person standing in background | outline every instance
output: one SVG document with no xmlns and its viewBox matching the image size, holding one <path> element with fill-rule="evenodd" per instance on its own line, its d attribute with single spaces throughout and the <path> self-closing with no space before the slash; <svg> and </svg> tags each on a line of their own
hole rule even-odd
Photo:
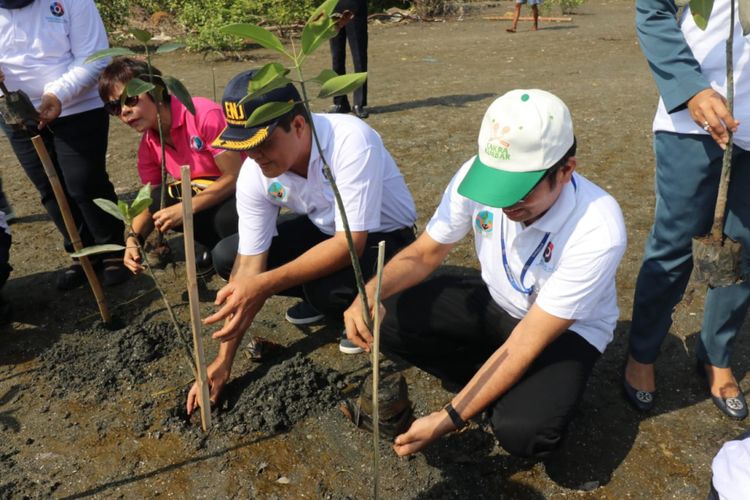
<svg viewBox="0 0 750 500">
<path fill-rule="evenodd" d="M 337 74 L 342 75 L 346 73 L 346 44 L 348 40 L 355 72 L 367 72 L 367 48 L 368 44 L 367 23 L 367 15 L 368 11 L 367 0 L 340 0 L 334 12 L 342 13 L 348 10 L 353 14 L 353 19 L 342 27 L 336 36 L 330 40 L 332 59 L 332 68 Z M 367 81 L 366 83 L 354 91 L 353 96 L 354 105 L 353 111 L 356 116 L 363 119 L 368 117 L 369 113 L 365 108 L 367 104 Z M 352 110 L 347 95 L 334 97 L 334 105 L 330 108 L 330 113 L 350 113 Z"/>
</svg>

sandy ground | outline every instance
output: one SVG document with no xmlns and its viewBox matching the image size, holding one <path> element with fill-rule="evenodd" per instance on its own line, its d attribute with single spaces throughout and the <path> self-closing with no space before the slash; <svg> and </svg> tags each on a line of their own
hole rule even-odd
<svg viewBox="0 0 750 500">
<path fill-rule="evenodd" d="M 467 11 L 461 21 L 370 26 L 370 122 L 380 133 L 404 173 L 417 203 L 420 227 L 429 218 L 446 183 L 460 164 L 474 153 L 480 117 L 494 97 L 512 88 L 543 88 L 558 94 L 572 109 L 579 147 L 579 171 L 612 192 L 625 212 L 630 244 L 618 273 L 621 314 L 614 341 L 597 366 L 565 446 L 556 458 L 540 464 L 511 457 L 499 448 L 481 420 L 409 459 L 399 459 L 381 442 L 380 491 L 382 498 L 705 498 L 712 459 L 722 442 L 739 434 L 746 426 L 722 417 L 710 402 L 704 382 L 694 374 L 693 350 L 701 316 L 702 291 L 692 289 L 675 314 L 675 323 L 658 364 L 659 401 L 652 415 L 638 415 L 621 399 L 620 379 L 634 283 L 653 208 L 653 164 L 650 124 L 658 96 L 634 35 L 632 2 L 590 0 L 569 23 L 543 24 L 536 34 L 523 22 L 514 36 L 504 32 L 508 22 L 482 19 L 511 9 L 509 1 L 487 9 Z M 107 292 L 108 303 L 124 327 L 113 331 L 99 327 L 95 303 L 87 288 L 61 294 L 53 288 L 54 272 L 66 264 L 58 233 L 44 215 L 35 193 L 3 140 L 0 149 L 3 183 L 21 219 L 13 225 L 12 276 L 3 293 L 15 308 L 15 322 L 0 329 L 0 498 L 43 497 L 143 497 L 368 498 L 373 486 L 371 435 L 353 428 L 336 409 L 338 399 L 351 395 L 368 371 L 367 356 L 342 356 L 337 349 L 338 324 L 299 329 L 282 320 L 289 299 L 271 299 L 251 330 L 288 347 L 274 362 L 258 366 L 240 354 L 213 432 L 205 437 L 194 423 L 185 423 L 180 408 L 191 376 L 151 279 L 142 276 Z M 234 73 L 270 60 L 267 52 L 259 50 L 236 55 L 242 60 L 178 53 L 155 60 L 160 69 L 183 80 L 194 95 L 215 96 Z M 137 135 L 114 121 L 110 134 L 109 172 L 119 194 L 127 195 L 139 187 L 134 163 Z M 451 397 L 437 380 L 411 367 L 405 371 L 417 415 L 437 409 Z M 180 236 L 170 241 L 179 259 L 176 266 L 157 273 L 182 321 L 188 315 Z M 748 347 L 740 340 L 734 358 L 735 374 L 747 390 Z M 450 255 L 450 264 L 476 266 L 469 240 Z M 202 286 L 204 316 L 214 309 L 210 300 L 222 284 L 216 277 Z M 311 58 L 310 76 L 329 64 L 326 49 Z M 204 334 L 209 358 L 217 350 L 208 330 Z M 401 368 L 388 361 L 385 371 Z"/>
</svg>

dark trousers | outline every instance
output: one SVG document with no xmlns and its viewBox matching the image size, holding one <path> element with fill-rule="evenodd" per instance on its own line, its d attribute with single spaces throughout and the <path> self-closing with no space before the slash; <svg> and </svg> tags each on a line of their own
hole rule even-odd
<svg viewBox="0 0 750 500">
<path fill-rule="evenodd" d="M 104 244 L 123 244 L 124 227 L 122 222 L 100 209 L 92 200 L 102 198 L 117 202 L 115 192 L 107 174 L 105 161 L 108 139 L 109 115 L 101 108 L 93 110 L 58 118 L 40 132 L 67 197 L 73 217 L 84 246 Z M 50 183 L 28 133 L 22 130 L 12 130 L 0 117 L 0 125 L 8 137 L 15 153 L 26 173 L 41 195 L 41 202 L 63 237 L 66 251 L 72 252 L 73 248 L 64 225 L 63 219 Z"/>
<path fill-rule="evenodd" d="M 654 148 L 656 157 L 655 208 L 655 220 L 647 241 L 642 265 L 636 283 L 630 337 L 630 352 L 634 359 L 642 363 L 654 363 L 659 353 L 661 345 L 671 326 L 673 309 L 681 300 L 692 271 L 692 237 L 708 234 L 712 224 L 720 177 L 723 152 L 710 136 L 657 132 L 654 137 Z M 733 342 L 743 322 L 750 304 L 750 281 L 731 286 L 709 289 L 706 295 L 702 328 L 696 354 L 699 359 L 718 367 L 729 367 Z M 743 273 L 747 275 L 750 246 L 750 197 L 747 190 L 750 185 L 750 152 L 734 146 L 733 150 L 731 182 L 729 188 L 724 233 L 743 244 Z"/>
<path fill-rule="evenodd" d="M 351 11 L 354 15 L 353 19 L 334 37 L 330 41 L 332 60 L 332 68 L 337 74 L 342 75 L 346 73 L 346 43 L 348 39 L 352 57 L 354 72 L 367 72 L 367 47 L 368 43 L 367 24 L 367 0 L 340 0 L 335 10 L 336 12 Z M 354 106 L 367 106 L 367 82 L 362 86 L 354 91 Z M 334 97 L 334 104 L 348 106 L 347 95 Z"/>
<path fill-rule="evenodd" d="M 194 240 L 211 250 L 222 240 L 237 233 L 238 229 L 238 217 L 236 207 L 236 199 L 233 195 L 217 205 L 212 206 L 193 214 Z M 159 210 L 161 187 L 157 186 L 152 192 L 152 203 L 149 210 L 152 214 Z M 173 198 L 168 195 L 166 199 L 167 206 L 174 205 L 182 200 Z M 182 231 L 182 226 L 173 228 L 177 231 Z"/>
<path fill-rule="evenodd" d="M 339 317 L 351 304 L 357 294 L 356 284 L 352 267 L 350 265 L 334 273 L 284 291 L 278 295 L 298 297 L 305 300 L 325 315 L 331 317 Z M 304 215 L 281 216 L 277 225 L 278 235 L 273 238 L 268 257 L 267 269 L 276 268 L 295 259 L 319 243 L 332 237 L 323 233 Z M 360 258 L 360 265 L 366 281 L 376 273 L 377 259 L 377 247 L 380 240 L 385 241 L 386 260 L 413 241 L 415 237 L 412 227 L 388 233 L 369 232 L 364 253 Z M 213 261 L 218 274 L 226 279 L 230 274 L 238 246 L 238 235 L 221 240 L 212 253 Z"/>
<path fill-rule="evenodd" d="M 456 384 L 465 385 L 482 365 L 508 338 L 518 322 L 495 303 L 477 270 L 465 268 L 441 267 L 425 281 L 384 301 L 386 315 L 381 326 L 381 347 L 384 352 L 394 354 L 435 375 Z M 568 330 L 551 343 L 539 356 L 516 384 L 488 407 L 494 432 L 501 446 L 513 455 L 540 458 L 548 454 L 559 446 L 582 395 L 594 364 L 601 354 L 579 335 Z"/>
<path fill-rule="evenodd" d="M 9 263 L 10 254 L 10 250 L 12 239 L 11 235 L 4 228 L 0 228 L 0 289 L 4 286 L 12 270 L 12 268 Z"/>
</svg>

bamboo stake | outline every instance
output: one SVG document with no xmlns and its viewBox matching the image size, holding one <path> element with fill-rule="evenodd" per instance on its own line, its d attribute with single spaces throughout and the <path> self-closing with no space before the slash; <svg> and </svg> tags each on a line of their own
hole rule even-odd
<svg viewBox="0 0 750 500">
<path fill-rule="evenodd" d="M 712 238 L 716 241 L 724 242 L 724 224 L 732 166 L 733 136 L 732 131 L 727 128 L 729 139 L 725 149 L 722 161 L 722 167 L 713 223 L 711 233 Z M 730 10 L 730 32 L 726 44 L 726 51 L 727 83 L 726 87 L 727 109 L 731 115 L 734 110 L 734 88 L 733 65 L 733 52 L 735 13 L 735 5 L 732 0 Z"/>
<path fill-rule="evenodd" d="M 61 183 L 43 140 L 40 136 L 36 134 L 31 140 L 53 189 L 54 194 L 62 215 L 65 227 L 75 251 L 79 251 L 84 248 L 78 231 L 70 210 L 69 204 Z M 111 324 L 111 318 L 102 287 L 90 261 L 86 255 L 78 258 L 96 300 L 102 320 L 106 324 Z"/>
<path fill-rule="evenodd" d="M 374 301 L 373 341 L 372 350 L 373 387 L 372 391 L 373 423 L 373 470 L 374 474 L 373 495 L 374 500 L 378 498 L 379 469 L 379 356 L 380 334 L 380 311 L 382 279 L 385 251 L 385 241 L 380 241 L 378 245 L 377 283 Z"/>
<path fill-rule="evenodd" d="M 572 22 L 572 17 L 552 17 L 540 16 L 537 21 L 544 22 Z M 493 21 L 513 21 L 512 13 L 507 13 L 510 15 L 496 16 L 486 16 L 482 19 Z M 518 21 L 532 21 L 535 19 L 531 16 L 520 16 Z"/>
<path fill-rule="evenodd" d="M 190 171 L 189 165 L 182 165 L 181 170 L 182 200 L 183 210 L 183 231 L 185 252 L 187 284 L 190 307 L 191 328 L 193 337 L 193 341 L 195 369 L 199 393 L 201 421 L 203 432 L 207 431 L 211 424 L 211 419 L 207 371 L 201 334 L 201 325 L 198 292 L 198 285 L 195 261 L 192 198 Z"/>
</svg>

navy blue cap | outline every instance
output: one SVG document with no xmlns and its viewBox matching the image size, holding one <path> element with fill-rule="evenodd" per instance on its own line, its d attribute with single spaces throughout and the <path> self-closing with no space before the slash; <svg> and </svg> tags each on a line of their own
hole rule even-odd
<svg viewBox="0 0 750 500">
<path fill-rule="evenodd" d="M 227 125 L 218 138 L 212 142 L 212 146 L 217 148 L 241 151 L 251 149 L 258 146 L 271 135 L 281 117 L 277 117 L 265 123 L 248 128 L 245 125 L 248 119 L 255 110 L 262 105 L 271 102 L 301 102 L 301 97 L 292 83 L 248 100 L 240 105 L 240 101 L 247 96 L 250 81 L 258 69 L 253 69 L 241 73 L 232 78 L 225 89 L 222 99 L 222 105 Z"/>
</svg>

